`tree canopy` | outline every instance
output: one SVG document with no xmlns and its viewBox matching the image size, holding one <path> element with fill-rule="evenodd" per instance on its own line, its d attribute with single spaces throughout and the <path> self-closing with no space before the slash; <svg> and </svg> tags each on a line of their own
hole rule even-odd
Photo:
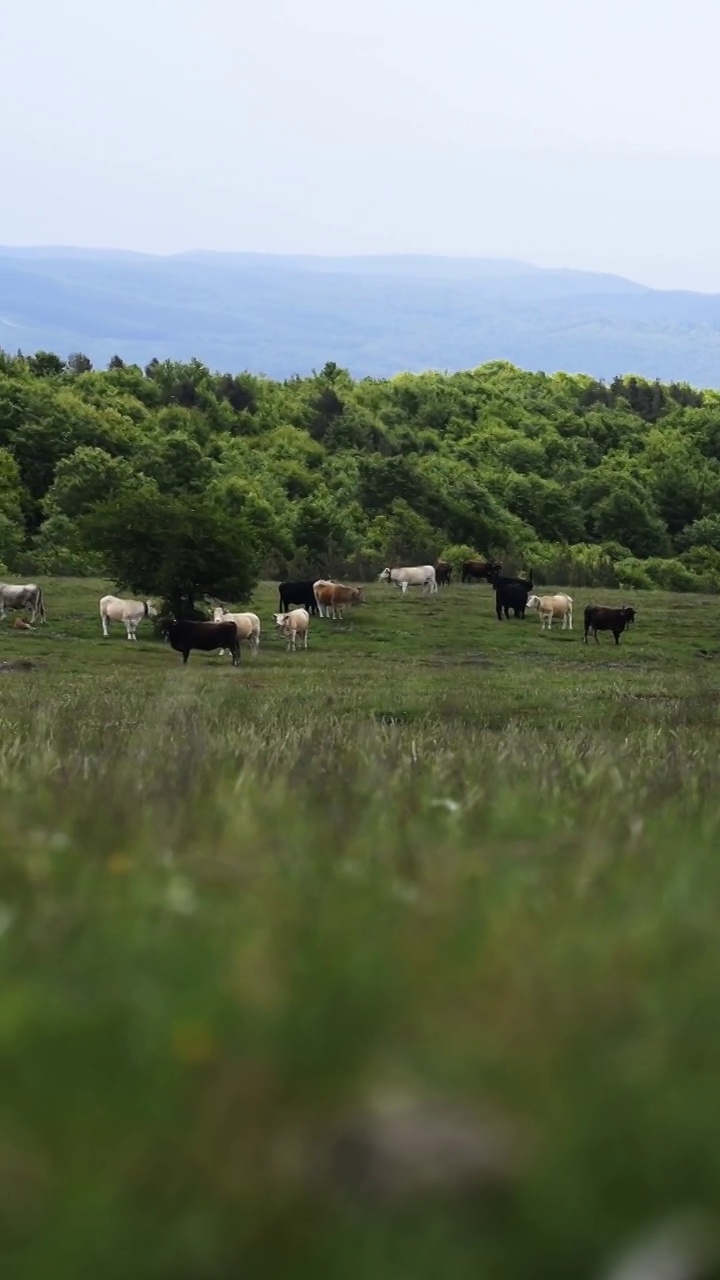
<svg viewBox="0 0 720 1280">
<path fill-rule="evenodd" d="M 6 571 L 92 573 L 104 569 L 131 589 L 185 601 L 218 595 L 238 604 L 250 590 L 246 574 L 372 574 L 389 561 L 495 553 L 508 565 L 531 565 L 538 580 L 720 588 L 720 393 L 626 376 L 606 385 L 588 377 L 524 372 L 500 360 L 453 376 L 435 372 L 357 381 L 331 361 L 310 377 L 277 381 L 247 373 L 214 373 L 202 364 L 152 360 L 144 370 L 115 356 L 103 372 L 77 352 L 65 360 L 52 353 L 0 354 L 0 561 Z M 202 556 L 189 535 L 192 526 L 209 541 Z M 183 547 L 184 566 L 171 564 L 170 543 Z M 243 567 L 232 566 L 229 546 L 233 540 Z"/>
</svg>

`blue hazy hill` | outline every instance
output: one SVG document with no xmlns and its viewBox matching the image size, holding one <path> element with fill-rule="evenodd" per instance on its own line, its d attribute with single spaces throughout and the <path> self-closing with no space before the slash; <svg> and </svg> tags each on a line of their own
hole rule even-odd
<svg viewBox="0 0 720 1280">
<path fill-rule="evenodd" d="M 161 257 L 133 252 L 51 248 L 29 249 L 0 248 L 0 346 L 11 351 L 84 351 L 97 364 L 105 364 L 114 353 L 143 365 L 153 358 L 200 359 L 214 368 L 233 372 L 246 369 L 277 377 L 304 374 L 332 359 L 358 376 L 388 376 L 403 370 L 471 368 L 492 359 L 506 359 L 525 368 L 589 373 L 606 379 L 623 372 L 720 387 L 720 295 L 654 290 L 610 274 L 538 268 L 519 261 L 391 255 L 341 258 L 200 252 Z"/>
</svg>

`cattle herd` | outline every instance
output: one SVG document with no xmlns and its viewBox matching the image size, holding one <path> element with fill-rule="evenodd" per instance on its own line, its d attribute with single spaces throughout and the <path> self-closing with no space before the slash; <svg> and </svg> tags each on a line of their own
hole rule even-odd
<svg viewBox="0 0 720 1280">
<path fill-rule="evenodd" d="M 288 651 L 307 647 L 311 616 L 343 620 L 345 609 L 364 603 L 363 589 L 338 583 L 328 579 L 310 579 L 279 583 L 279 611 L 273 615 L 274 623 L 285 639 Z M 468 559 L 461 565 L 461 583 L 487 581 L 494 591 L 496 619 L 524 618 L 528 609 L 538 614 L 542 630 L 550 630 L 554 620 L 561 620 L 561 629 L 573 629 L 573 599 L 567 594 L 535 595 L 532 574 L 524 578 L 501 575 L 502 565 L 496 560 Z M 258 615 L 251 612 L 228 612 L 218 605 L 211 622 L 170 618 L 162 625 L 163 636 L 187 664 L 191 650 L 231 654 L 233 666 L 240 664 L 240 646 L 244 640 L 254 656 L 258 652 L 262 627 Z M 158 611 L 150 600 L 131 600 L 105 594 L 98 604 L 103 635 L 107 639 L 112 622 L 124 625 L 128 641 L 137 641 L 137 628 L 146 618 L 157 619 Z M 453 565 L 442 561 L 434 565 L 384 568 L 377 579 L 394 585 L 405 595 L 409 587 L 419 587 L 424 596 L 452 583 Z M 622 633 L 635 621 L 636 611 L 632 606 L 591 605 L 584 609 L 584 642 L 591 633 L 597 644 L 599 631 L 612 632 L 616 646 Z M 30 610 L 30 622 L 18 621 L 14 625 L 25 628 L 33 626 L 37 617 L 47 620 L 42 589 L 34 584 L 17 585 L 0 583 L 0 620 L 11 610 Z"/>
</svg>

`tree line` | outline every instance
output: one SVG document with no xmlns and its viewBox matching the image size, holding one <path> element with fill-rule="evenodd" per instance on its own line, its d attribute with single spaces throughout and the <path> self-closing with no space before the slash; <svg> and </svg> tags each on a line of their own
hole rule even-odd
<svg viewBox="0 0 720 1280">
<path fill-rule="evenodd" d="M 720 393 L 624 376 L 607 384 L 584 376 L 524 372 L 503 361 L 455 374 L 432 372 L 358 381 L 331 362 L 318 373 L 281 382 L 250 374 L 216 374 L 199 362 L 151 361 L 144 370 L 115 356 L 106 370 L 95 370 L 86 356 L 0 354 L 0 567 L 5 574 L 110 574 L 121 587 L 159 595 L 175 607 L 190 611 L 207 595 L 241 603 L 260 576 L 331 574 L 364 579 L 386 565 L 494 554 L 509 566 L 531 565 L 537 582 L 697 590 L 720 590 Z"/>
</svg>

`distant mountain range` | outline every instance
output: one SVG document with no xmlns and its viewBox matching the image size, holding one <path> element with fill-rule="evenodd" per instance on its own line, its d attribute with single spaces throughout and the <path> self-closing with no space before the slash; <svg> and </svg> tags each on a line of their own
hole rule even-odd
<svg viewBox="0 0 720 1280">
<path fill-rule="evenodd" d="M 146 363 L 152 358 L 199 359 L 221 372 L 248 370 L 277 377 L 305 374 L 331 360 L 360 376 L 389 376 L 404 370 L 469 368 L 499 358 L 532 370 L 582 372 L 609 379 L 623 372 L 720 388 L 720 295 L 655 290 L 614 275 L 539 268 L 519 261 L 408 256 L 322 257 L 196 252 L 164 257 L 127 252 L 56 248 L 0 248 L 0 347 L 12 351 L 52 350 L 63 357 L 80 350 L 102 366 L 116 353 L 128 362 Z"/>
</svg>

